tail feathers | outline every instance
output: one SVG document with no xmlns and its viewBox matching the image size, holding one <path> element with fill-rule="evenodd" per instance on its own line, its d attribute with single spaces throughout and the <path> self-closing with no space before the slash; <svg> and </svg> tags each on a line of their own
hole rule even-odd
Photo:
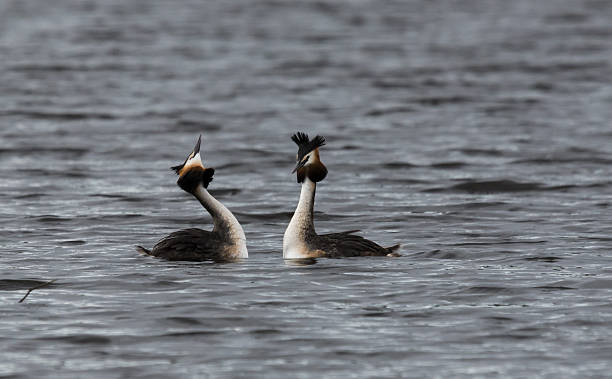
<svg viewBox="0 0 612 379">
<path fill-rule="evenodd" d="M 398 252 L 400 251 L 401 244 L 397 244 L 389 247 L 384 248 L 386 249 L 388 253 L 387 256 L 392 257 L 399 257 L 402 255 Z"/>
<path fill-rule="evenodd" d="M 139 245 L 136 245 L 135 247 L 138 252 L 142 254 L 144 254 L 151 255 L 151 251 Z"/>
</svg>

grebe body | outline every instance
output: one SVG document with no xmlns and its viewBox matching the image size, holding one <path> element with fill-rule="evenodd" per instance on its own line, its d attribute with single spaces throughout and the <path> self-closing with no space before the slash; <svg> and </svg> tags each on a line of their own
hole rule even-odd
<svg viewBox="0 0 612 379">
<path fill-rule="evenodd" d="M 306 134 L 299 132 L 292 136 L 292 140 L 298 145 L 297 163 L 295 169 L 298 183 L 301 183 L 301 191 L 297 207 L 285 232 L 283 240 L 283 258 L 288 259 L 299 259 L 325 257 L 332 258 L 362 256 L 398 256 L 400 245 L 388 247 L 382 247 L 374 242 L 354 234 L 357 230 L 335 233 L 318 235 L 315 230 L 313 216 L 316 185 L 326 177 L 328 170 L 320 160 L 319 147 L 325 145 L 325 138 L 317 136 L 310 140 Z"/>
<path fill-rule="evenodd" d="M 202 163 L 200 153 L 201 135 L 195 147 L 183 164 L 172 168 L 179 176 L 177 183 L 181 189 L 193 195 L 212 216 L 214 226 L 212 232 L 196 228 L 192 228 L 176 231 L 162 239 L 150 250 L 137 245 L 137 249 L 142 253 L 170 260 L 203 261 L 209 260 L 216 261 L 231 261 L 248 257 L 245 234 L 239 222 L 231 212 L 208 192 L 207 188 L 212 179 L 215 172 L 214 168 L 206 168 Z"/>
</svg>

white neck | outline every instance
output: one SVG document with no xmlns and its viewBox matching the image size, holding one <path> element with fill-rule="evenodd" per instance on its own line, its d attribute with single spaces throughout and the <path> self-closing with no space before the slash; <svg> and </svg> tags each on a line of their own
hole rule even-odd
<svg viewBox="0 0 612 379">
<path fill-rule="evenodd" d="M 194 195 L 211 215 L 213 219 L 214 226 L 213 231 L 219 233 L 225 237 L 228 241 L 236 246 L 238 250 L 239 258 L 247 258 L 248 254 L 246 244 L 246 238 L 243 230 L 237 219 L 235 217 L 223 204 L 216 199 L 200 184 L 193 193 Z"/>
<path fill-rule="evenodd" d="M 307 257 L 308 249 L 306 242 L 308 237 L 315 235 L 315 231 L 313 217 L 316 183 L 312 181 L 306 176 L 301 188 L 300 198 L 297 207 L 291 220 L 285 232 L 283 240 L 283 258 L 303 258 Z"/>
</svg>

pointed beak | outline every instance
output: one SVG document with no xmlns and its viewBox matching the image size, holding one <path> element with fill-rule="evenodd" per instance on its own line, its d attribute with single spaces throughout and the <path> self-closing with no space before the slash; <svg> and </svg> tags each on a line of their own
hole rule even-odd
<svg viewBox="0 0 612 379">
<path fill-rule="evenodd" d="M 292 174 L 296 172 L 297 170 L 301 168 L 305 165 L 307 161 L 305 160 L 301 160 L 303 161 L 299 161 L 296 165 L 292 172 Z"/>
<path fill-rule="evenodd" d="M 183 164 L 176 166 L 170 168 L 176 172 L 176 174 L 181 175 L 185 168 L 191 167 L 197 165 L 203 167 L 200 154 L 201 139 L 201 135 L 200 135 L 196 144 L 192 152 L 189 156 L 184 162 Z"/>
<path fill-rule="evenodd" d="M 196 144 L 193 150 L 193 154 L 194 156 L 200 152 L 201 139 L 201 135 L 200 135 Z"/>
</svg>

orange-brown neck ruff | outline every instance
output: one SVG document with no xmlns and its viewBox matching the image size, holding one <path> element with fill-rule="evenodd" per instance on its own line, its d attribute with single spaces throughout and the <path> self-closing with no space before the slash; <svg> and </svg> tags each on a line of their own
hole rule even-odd
<svg viewBox="0 0 612 379">
<path fill-rule="evenodd" d="M 182 167 L 177 167 L 176 173 L 180 176 L 184 175 L 186 173 L 190 170 L 195 168 L 206 169 L 203 165 L 200 155 L 199 151 L 192 157 L 190 156 L 185 162 Z"/>
<path fill-rule="evenodd" d="M 177 182 L 180 188 L 189 193 L 193 193 L 199 184 L 202 184 L 204 188 L 207 188 L 209 184 L 212 180 L 215 171 L 214 168 L 204 168 L 201 166 L 195 166 L 185 171 L 181 170 L 182 173 L 179 178 Z"/>
<path fill-rule="evenodd" d="M 298 183 L 303 183 L 306 176 L 315 183 L 322 181 L 326 176 L 328 172 L 326 166 L 321 162 L 318 148 L 314 150 L 314 151 L 310 158 L 311 162 L 307 165 L 297 170 L 297 179 Z"/>
</svg>

